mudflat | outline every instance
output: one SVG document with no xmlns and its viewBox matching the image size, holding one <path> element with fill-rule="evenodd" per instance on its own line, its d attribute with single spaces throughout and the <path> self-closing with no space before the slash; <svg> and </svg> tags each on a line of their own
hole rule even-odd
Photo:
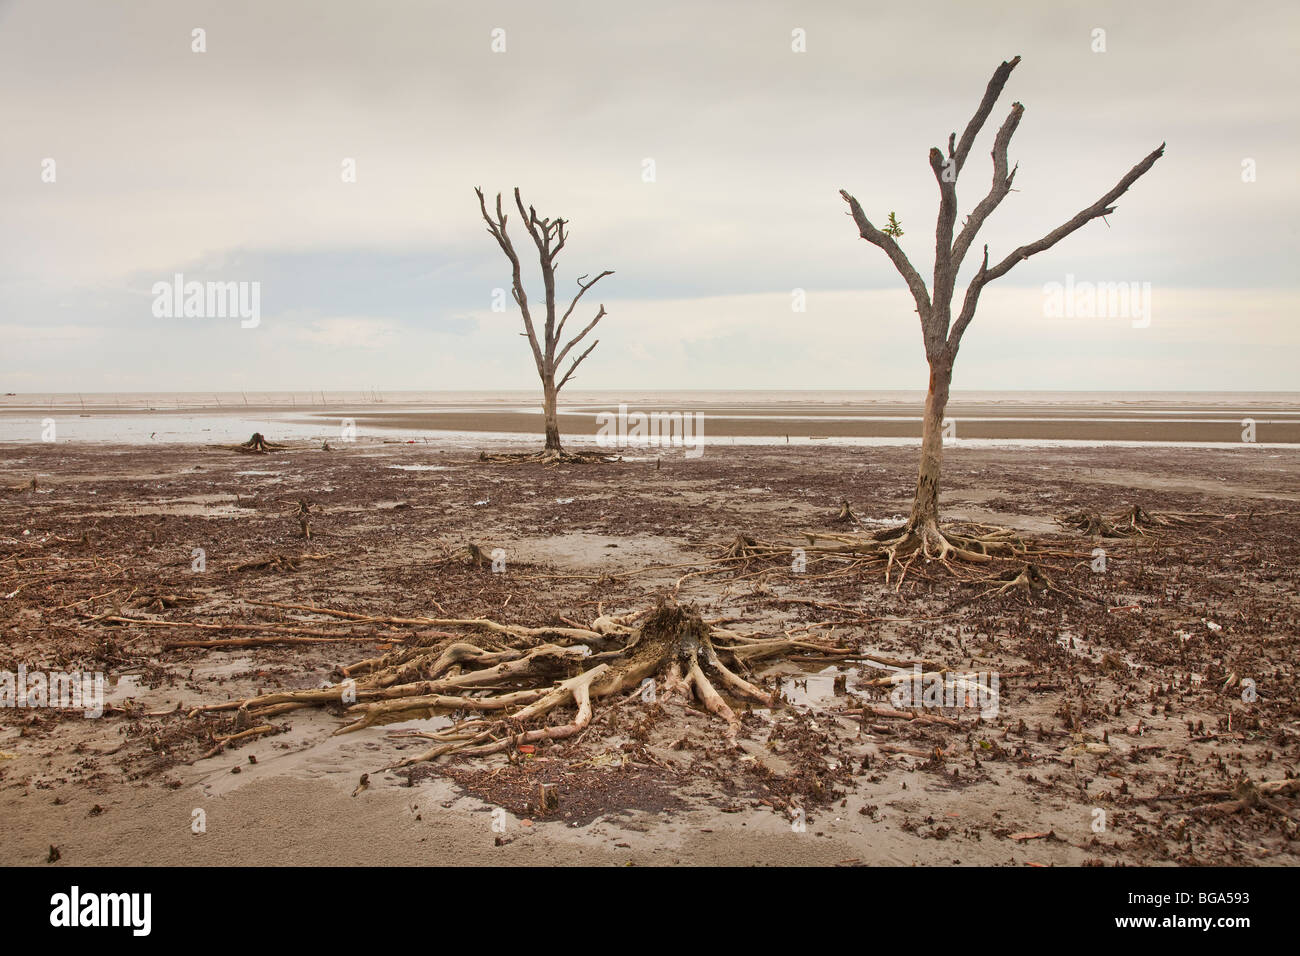
<svg viewBox="0 0 1300 956">
<path fill-rule="evenodd" d="M 942 504 L 946 520 L 1011 528 L 1036 545 L 1035 564 L 1052 587 L 1002 590 L 984 570 L 915 561 L 904 578 L 848 556 L 809 553 L 803 570 L 794 569 L 807 532 L 866 537 L 908 510 L 914 488 L 915 448 L 741 446 L 555 466 L 480 461 L 472 446 L 385 443 L 376 438 L 322 448 L 306 441 L 256 456 L 213 445 L 0 444 L 0 672 L 102 672 L 107 690 L 103 717 L 47 708 L 0 708 L 0 862 L 72 864 L 549 863 L 648 864 L 1298 864 L 1296 778 L 1300 763 L 1297 630 L 1300 623 L 1300 450 L 1256 447 L 952 448 L 945 456 Z M 393 770 L 460 715 L 434 709 L 336 736 L 350 720 L 341 706 L 298 709 L 269 718 L 266 732 L 206 707 L 270 691 L 305 690 L 338 681 L 338 668 L 428 639 L 433 628 L 397 619 L 487 619 L 508 624 L 574 626 L 649 610 L 674 601 L 741 635 L 833 641 L 854 651 L 851 661 L 797 656 L 755 665 L 748 678 L 781 698 L 770 708 L 731 699 L 741 724 L 733 742 L 718 716 L 684 700 L 600 699 L 583 734 L 487 757 L 450 756 Z M 934 673 L 999 675 L 995 712 L 957 705 L 901 709 L 886 678 L 913 661 Z M 1122 512 L 1134 505 L 1169 522 L 1107 538 L 1058 517 Z M 739 535 L 789 548 L 790 558 L 719 560 Z M 468 544 L 499 562 L 466 559 Z M 304 538 L 300 501 L 313 515 Z M 838 521 L 843 499 L 857 517 Z"/>
</svg>

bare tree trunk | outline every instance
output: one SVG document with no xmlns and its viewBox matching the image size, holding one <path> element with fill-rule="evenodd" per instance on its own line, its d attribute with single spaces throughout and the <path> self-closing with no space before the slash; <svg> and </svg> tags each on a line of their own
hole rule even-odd
<svg viewBox="0 0 1300 956">
<path fill-rule="evenodd" d="M 943 449 L 943 430 L 944 414 L 949 397 L 952 371 L 952 360 L 945 357 L 939 357 L 932 363 L 929 388 L 925 408 L 921 452 L 916 493 L 908 527 L 914 531 L 928 527 L 938 527 L 938 498 Z"/>
<path fill-rule="evenodd" d="M 561 443 L 557 412 L 558 398 L 558 390 L 554 383 L 554 374 L 543 381 L 544 401 L 545 433 L 545 451 L 561 452 Z"/>
</svg>

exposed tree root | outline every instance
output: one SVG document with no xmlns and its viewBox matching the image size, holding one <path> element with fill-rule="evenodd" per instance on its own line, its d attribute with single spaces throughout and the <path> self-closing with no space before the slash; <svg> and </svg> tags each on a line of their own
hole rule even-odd
<svg viewBox="0 0 1300 956">
<path fill-rule="evenodd" d="M 298 499 L 297 504 L 297 509 L 295 513 L 300 526 L 300 533 L 303 538 L 309 540 L 311 537 L 310 520 L 315 516 L 312 510 L 312 503 L 306 499 Z"/>
<path fill-rule="evenodd" d="M 752 560 L 778 560 L 789 562 L 794 551 L 801 552 L 807 563 L 838 559 L 849 562 L 847 569 L 883 564 L 887 582 L 897 566 L 899 587 L 918 557 L 925 562 L 937 561 L 955 573 L 953 560 L 986 566 L 998 558 L 1024 557 L 1030 552 L 1018 535 L 1010 529 L 980 525 L 940 528 L 937 521 L 911 523 L 863 535 L 812 531 L 803 531 L 806 545 L 798 546 L 761 541 L 740 533 L 712 560 L 714 564 L 740 562 L 747 564 Z M 694 571 L 689 577 L 716 571 Z M 849 508 L 852 521 L 859 521 Z"/>
<path fill-rule="evenodd" d="M 788 554 L 790 549 L 776 545 L 758 541 L 753 537 L 741 534 L 737 534 L 719 556 L 723 559 L 743 559 L 772 557 L 777 555 L 784 556 Z"/>
<path fill-rule="evenodd" d="M 556 449 L 527 453 L 499 453 L 489 454 L 485 452 L 480 453 L 479 461 L 486 462 L 518 464 L 527 463 L 538 463 L 550 465 L 563 464 L 581 464 L 613 462 L 622 460 L 620 456 L 594 452 L 572 452 Z"/>
<path fill-rule="evenodd" d="M 949 607 L 951 611 L 987 597 L 1009 594 L 1021 597 L 1032 604 L 1035 598 L 1054 593 L 1069 599 L 1080 599 L 1087 600 L 1109 607 L 1103 599 L 1071 587 L 1058 585 L 1036 564 L 1024 563 L 1004 572 L 990 582 L 991 585 L 978 594 L 958 601 Z"/>
<path fill-rule="evenodd" d="M 860 707 L 837 712 L 845 716 L 858 716 L 865 722 L 868 718 L 895 719 L 920 723 L 935 724 L 959 729 L 962 725 L 960 720 L 938 714 L 933 714 L 913 709 L 900 710 L 889 706 L 868 703 Z"/>
<path fill-rule="evenodd" d="M 855 556 L 861 560 L 884 563 L 886 582 L 897 565 L 900 569 L 898 581 L 899 586 L 917 558 L 926 562 L 937 561 L 952 570 L 951 560 L 987 565 L 997 557 L 1016 557 L 1027 553 L 1024 544 L 1014 532 L 1005 528 L 974 526 L 968 531 L 959 531 L 952 527 L 941 529 L 937 521 L 926 521 L 880 530 L 864 538 L 805 532 L 811 546 L 820 541 L 836 542 L 835 546 L 825 546 L 811 549 L 823 554 L 837 553 Z"/>
<path fill-rule="evenodd" d="M 246 562 L 234 566 L 233 571 L 264 570 L 271 570 L 285 572 L 293 572 L 299 570 L 305 561 L 326 559 L 334 555 L 327 553 L 303 553 L 296 555 L 272 555 L 264 558 Z"/>
<path fill-rule="evenodd" d="M 873 535 L 887 555 L 886 579 L 890 568 L 899 558 L 919 555 L 928 560 L 937 560 L 944 563 L 953 558 L 975 563 L 989 563 L 994 555 L 1011 556 L 1024 549 L 1018 537 L 1010 529 L 995 528 L 981 534 L 964 534 L 951 529 L 941 530 L 937 521 L 911 525 Z"/>
<path fill-rule="evenodd" d="M 281 450 L 287 448 L 287 445 L 267 441 L 260 432 L 255 432 L 248 441 L 232 446 L 228 446 L 231 450 L 246 453 L 254 453 L 263 454 L 271 450 Z"/>
<path fill-rule="evenodd" d="M 1256 783 L 1243 777 L 1232 790 L 1217 790 L 1186 794 L 1166 794 L 1145 798 L 1140 798 L 1136 801 L 1148 804 L 1167 801 L 1214 800 L 1190 808 L 1184 812 L 1192 814 L 1226 815 L 1254 809 L 1267 809 L 1278 813 L 1294 821 L 1300 822 L 1300 813 L 1271 798 L 1300 792 L 1300 779 L 1283 779 Z"/>
<path fill-rule="evenodd" d="M 445 711 L 461 717 L 447 730 L 419 734 L 436 742 L 429 749 L 396 765 L 407 766 L 455 752 L 474 757 L 513 749 L 520 745 L 575 736 L 590 725 L 595 700 L 641 691 L 659 701 L 692 697 L 726 723 L 726 737 L 733 741 L 741 728 L 733 701 L 773 706 L 777 695 L 744 677 L 750 663 L 795 652 L 840 658 L 852 651 L 816 640 L 760 639 L 708 625 L 693 608 L 663 603 L 635 630 L 624 619 L 600 617 L 590 628 L 523 627 L 479 619 L 437 621 L 442 626 L 473 628 L 504 639 L 496 650 L 442 636 L 441 641 L 424 638 L 381 657 L 364 660 L 342 669 L 346 682 L 316 689 L 282 692 L 215 705 L 195 711 L 237 710 L 254 721 L 304 706 L 345 705 L 350 722 L 335 733 L 353 732 L 414 711 Z M 376 618 L 337 612 L 369 622 L 435 624 L 435 619 Z M 559 711 L 571 712 L 561 723 L 547 723 Z M 592 647 L 613 645 L 611 649 L 592 653 Z M 527 645 L 545 636 L 547 643 Z"/>
<path fill-rule="evenodd" d="M 399 631 L 370 631 L 366 633 L 356 633 L 351 629 L 335 629 L 287 624 L 254 624 L 231 622 L 205 622 L 165 620 L 105 614 L 84 618 L 97 624 L 150 628 L 185 629 L 212 632 L 253 632 L 261 636 L 200 640 L 170 640 L 163 643 L 162 650 L 169 650 L 186 648 L 233 648 L 298 644 L 403 642 L 410 637 L 410 633 Z M 460 636 L 443 632 L 423 632 L 416 637 L 427 644 L 439 638 L 456 638 Z"/>
<path fill-rule="evenodd" d="M 840 511 L 834 521 L 838 523 L 856 526 L 860 524 L 859 518 L 853 511 L 847 499 L 842 499 Z"/>
<path fill-rule="evenodd" d="M 176 594 L 155 589 L 150 589 L 131 598 L 123 603 L 127 606 L 144 610 L 158 612 L 188 604 L 193 604 L 199 600 L 197 596 Z"/>
<path fill-rule="evenodd" d="M 481 567 L 491 564 L 491 557 L 479 545 L 470 542 L 454 552 L 453 557 L 464 564 L 475 567 Z"/>
<path fill-rule="evenodd" d="M 1046 593 L 1050 591 L 1060 591 L 1035 564 L 1026 564 L 1011 575 L 1004 575 L 1005 580 L 1001 585 L 993 587 L 986 591 L 986 595 L 1000 595 L 1014 590 L 1032 601 L 1033 595 Z"/>
<path fill-rule="evenodd" d="M 1126 510 L 1108 515 L 1095 512 L 1081 511 L 1057 518 L 1058 523 L 1064 527 L 1086 535 L 1113 538 L 1144 536 L 1155 534 L 1161 529 L 1177 526 L 1184 526 L 1191 523 L 1186 516 L 1170 514 L 1151 514 L 1138 505 L 1133 505 Z"/>
<path fill-rule="evenodd" d="M 222 753 L 232 743 L 269 733 L 277 733 L 282 732 L 287 728 L 283 727 L 278 728 L 270 724 L 264 724 L 259 726 L 242 729 L 233 734 L 227 735 L 218 735 L 211 738 L 216 745 L 191 762 L 196 763 Z"/>
</svg>

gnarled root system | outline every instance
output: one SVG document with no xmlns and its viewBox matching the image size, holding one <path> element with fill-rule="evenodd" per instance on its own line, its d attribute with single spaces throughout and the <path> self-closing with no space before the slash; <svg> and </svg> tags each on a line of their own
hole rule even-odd
<svg viewBox="0 0 1300 956">
<path fill-rule="evenodd" d="M 288 447 L 283 444 L 268 441 L 260 432 L 255 432 L 247 441 L 236 445 L 230 446 L 231 450 L 247 453 L 254 453 L 263 454 L 271 450 L 280 450 Z"/>
<path fill-rule="evenodd" d="M 611 462 L 619 460 L 618 456 L 592 452 L 570 452 L 558 449 L 552 449 L 529 453 L 502 453 L 490 454 L 481 451 L 479 458 L 481 462 L 520 464 L 525 463 L 539 463 L 548 465 L 565 464 L 583 464 Z"/>
<path fill-rule="evenodd" d="M 1107 515 L 1096 512 L 1078 511 L 1056 519 L 1062 526 L 1086 535 L 1113 538 L 1145 536 L 1158 533 L 1160 529 L 1191 523 L 1183 516 L 1149 513 L 1137 504 L 1123 511 Z"/>
<path fill-rule="evenodd" d="M 741 723 L 728 698 L 772 707 L 776 695 L 743 676 L 752 662 L 792 653 L 843 656 L 850 651 L 814 641 L 760 638 L 707 625 L 695 609 L 665 602 L 634 629 L 627 623 L 638 616 L 597 618 L 590 629 L 571 627 L 528 628 L 485 620 L 412 619 L 407 623 L 476 629 L 482 647 L 445 632 L 425 632 L 414 645 L 340 669 L 344 682 L 316 689 L 275 693 L 200 709 L 219 710 L 238 709 L 254 721 L 298 707 L 345 704 L 351 721 L 335 733 L 353 732 L 413 711 L 444 711 L 460 718 L 445 730 L 413 735 L 434 740 L 433 747 L 396 765 L 406 766 L 453 753 L 476 756 L 514 749 L 520 745 L 572 737 L 590 726 L 595 700 L 636 692 L 652 699 L 693 698 L 726 723 L 726 738 L 734 741 Z M 550 719 L 563 710 L 561 723 Z"/>
</svg>

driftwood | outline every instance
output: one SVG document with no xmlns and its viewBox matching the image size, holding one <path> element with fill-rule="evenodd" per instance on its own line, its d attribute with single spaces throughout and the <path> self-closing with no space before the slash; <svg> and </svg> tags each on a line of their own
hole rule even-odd
<svg viewBox="0 0 1300 956">
<path fill-rule="evenodd" d="M 873 717 L 943 725 L 954 728 L 961 728 L 961 722 L 956 719 L 937 714 L 929 714 L 914 710 L 901 710 L 881 705 L 867 704 L 861 707 L 836 712 L 844 716 Z"/>
<path fill-rule="evenodd" d="M 314 560 L 323 560 L 334 556 L 329 553 L 302 553 L 295 555 L 271 555 L 265 558 L 257 559 L 235 565 L 233 570 L 237 571 L 260 570 L 271 570 L 287 572 L 298 571 L 304 562 Z"/>
<path fill-rule="evenodd" d="M 1300 814 L 1276 801 L 1272 797 L 1300 793 L 1300 779 L 1288 778 L 1257 783 L 1242 778 L 1232 790 L 1207 790 L 1183 794 L 1163 794 L 1142 798 L 1135 798 L 1135 802 L 1149 804 L 1174 801 L 1181 802 L 1200 801 L 1200 805 L 1189 808 L 1185 813 L 1194 814 L 1225 815 L 1260 808 L 1270 810 L 1300 823 Z"/>
</svg>

